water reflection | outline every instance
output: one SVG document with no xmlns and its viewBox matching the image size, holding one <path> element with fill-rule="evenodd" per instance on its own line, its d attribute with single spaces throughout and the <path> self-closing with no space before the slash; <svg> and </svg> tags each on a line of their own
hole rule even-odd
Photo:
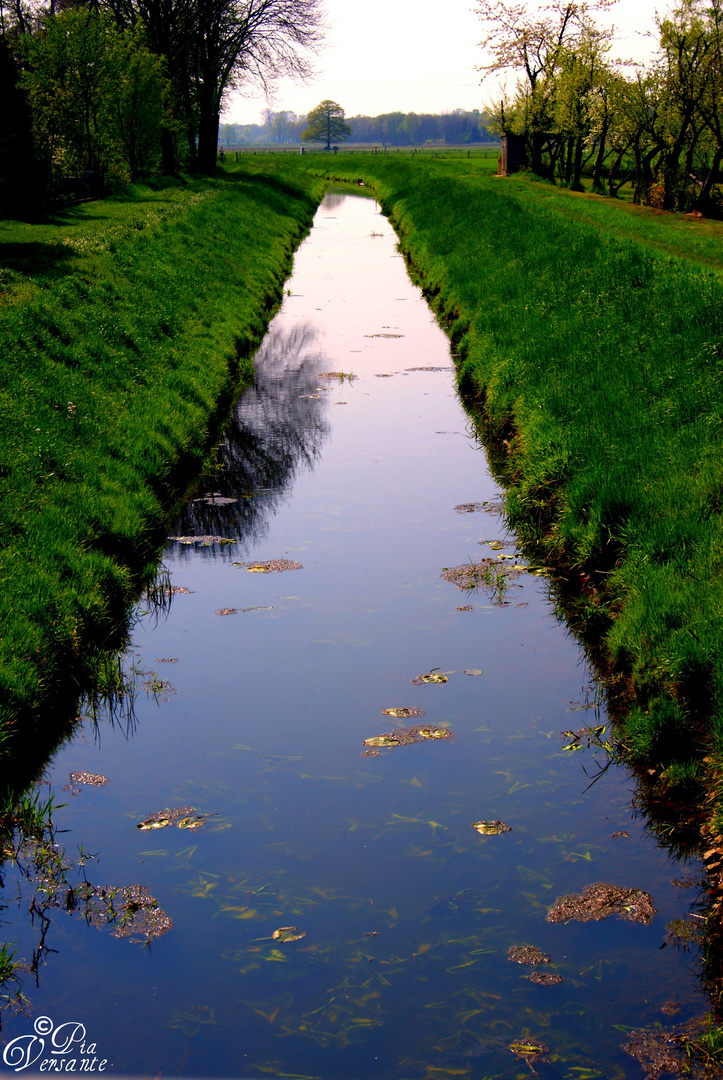
<svg viewBox="0 0 723 1080">
<path fill-rule="evenodd" d="M 213 467 L 199 481 L 196 497 L 188 503 L 176 526 L 178 535 L 218 535 L 235 539 L 240 543 L 224 550 L 227 557 L 238 558 L 240 552 L 254 547 L 267 536 L 269 520 L 278 512 L 300 471 L 313 468 L 330 429 L 324 416 L 326 387 L 319 387 L 319 373 L 323 370 L 324 356 L 319 347 L 317 330 L 308 323 L 299 323 L 288 329 L 277 324 L 268 334 L 256 358 L 255 382 L 237 401 Z M 230 503 L 203 500 L 205 492 L 234 500 Z"/>
</svg>

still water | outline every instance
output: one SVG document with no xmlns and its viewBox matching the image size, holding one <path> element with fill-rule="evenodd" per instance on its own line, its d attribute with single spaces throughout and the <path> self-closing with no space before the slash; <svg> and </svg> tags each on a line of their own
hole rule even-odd
<svg viewBox="0 0 723 1080">
<path fill-rule="evenodd" d="M 31 1032 L 36 1017 L 80 1022 L 115 1075 L 390 1080 L 457 1077 L 641 1077 L 641 1067 L 621 1049 L 631 1028 L 684 1021 L 706 1008 L 693 956 L 666 943 L 666 923 L 685 916 L 694 896 L 681 880 L 691 873 L 659 846 L 633 808 L 634 784 L 616 765 L 590 784 L 607 760 L 603 749 L 563 750 L 565 730 L 606 724 L 581 648 L 555 618 L 545 577 L 524 572 L 467 592 L 440 577 L 444 569 L 474 562 L 522 563 L 498 513 L 499 492 L 456 391 L 448 341 L 405 272 L 392 229 L 371 198 L 330 192 L 297 256 L 285 301 L 259 353 L 257 383 L 240 398 L 216 464 L 173 529 L 164 561 L 176 592 L 167 614 L 141 604 L 131 658 L 140 688 L 132 724 L 87 721 L 46 770 L 60 807 L 54 815 L 71 880 L 102 886 L 145 885 L 174 925 L 150 945 L 136 944 L 57 906 L 29 915 L 29 889 L 11 869 L 5 877 L 4 935 L 28 961 L 41 946 L 37 977 L 23 976 L 27 1011 L 3 1017 L 4 1041 Z M 621 920 L 553 925 L 545 917 L 554 900 L 598 881 L 651 893 L 658 913 L 649 926 Z M 420 722 L 451 736 L 369 751 L 363 741 Z M 200 828 L 138 829 L 152 814 L 177 807 Z M 532 945 L 552 956 L 539 967 L 508 961 L 510 947 Z M 545 1044 L 547 1061 L 526 1062 L 509 1049 L 521 1039 Z M 71 771 L 107 776 L 105 786 L 77 783 L 64 793 Z M 274 572 L 248 571 L 249 564 L 272 559 L 301 566 Z M 472 822 L 503 821 L 511 831 L 481 836 Z M 392 719 L 383 709 L 424 709 L 424 719 Z M 559 984 L 538 986 L 527 977 L 537 970 L 561 976 Z M 445 673 L 447 682 L 412 684 L 420 674 Z M 671 1020 L 660 1010 L 673 1000 L 681 1009 Z"/>
</svg>

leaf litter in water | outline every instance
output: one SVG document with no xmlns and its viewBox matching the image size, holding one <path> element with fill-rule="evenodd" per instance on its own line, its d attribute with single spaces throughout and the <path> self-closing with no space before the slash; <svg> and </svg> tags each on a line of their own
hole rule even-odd
<svg viewBox="0 0 723 1080">
<path fill-rule="evenodd" d="M 181 828 L 200 828 L 205 822 L 207 815 L 197 815 L 194 808 L 190 806 L 171 809 L 166 808 L 151 815 L 136 826 L 139 830 L 148 831 L 165 828 L 174 824 Z"/>
<path fill-rule="evenodd" d="M 534 965 L 551 963 L 551 955 L 543 952 L 538 948 L 534 946 L 511 946 L 508 950 L 507 957 L 508 961 L 514 963 Z"/>
<path fill-rule="evenodd" d="M 405 707 L 401 708 L 391 708 L 382 710 L 382 714 L 395 718 L 411 718 L 420 717 L 426 715 L 425 710 L 414 707 Z"/>
<path fill-rule="evenodd" d="M 482 835 L 498 835 L 512 831 L 512 827 L 501 821 L 495 820 L 481 821 L 471 823 L 473 828 Z"/>
<path fill-rule="evenodd" d="M 390 732 L 363 740 L 366 747 L 386 747 L 390 748 L 414 744 L 429 740 L 439 740 L 455 738 L 452 729 L 427 725 L 412 725 L 407 727 L 399 727 Z"/>
<path fill-rule="evenodd" d="M 306 936 L 306 931 L 293 926 L 279 928 L 272 933 L 272 938 L 283 943 L 296 941 L 300 940 Z"/>
<path fill-rule="evenodd" d="M 626 920 L 650 926 L 657 911 L 653 905 L 652 897 L 640 889 L 620 887 L 606 883 L 594 883 L 577 894 L 571 894 L 558 898 L 552 906 L 547 916 L 547 921 L 552 923 L 599 921 L 614 915 Z"/>
<path fill-rule="evenodd" d="M 291 560 L 281 559 L 270 559 L 272 560 L 260 561 L 248 564 L 239 562 L 231 564 L 237 567 L 245 569 L 247 572 L 260 573 L 280 572 L 303 569 L 302 564 Z"/>
</svg>

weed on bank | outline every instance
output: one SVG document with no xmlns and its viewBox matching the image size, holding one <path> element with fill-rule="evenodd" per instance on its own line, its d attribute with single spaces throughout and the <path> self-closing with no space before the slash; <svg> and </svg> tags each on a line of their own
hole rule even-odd
<svg viewBox="0 0 723 1080">
<path fill-rule="evenodd" d="M 249 377 L 253 348 L 258 344 L 290 268 L 291 254 L 310 224 L 318 198 L 312 180 L 288 190 L 271 178 L 250 176 L 132 190 L 128 197 L 76 207 L 40 223 L 0 221 L 0 341 L 4 370 L 0 400 L 0 737 L 32 734 L 33 723 L 63 690 L 72 697 L 83 683 L 98 656 L 117 639 L 118 625 L 164 542 L 164 519 L 203 459 L 239 379 Z"/>
</svg>

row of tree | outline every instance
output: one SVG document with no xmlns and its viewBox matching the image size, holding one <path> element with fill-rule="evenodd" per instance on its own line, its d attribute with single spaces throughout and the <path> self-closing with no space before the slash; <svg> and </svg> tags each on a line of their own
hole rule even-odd
<svg viewBox="0 0 723 1080">
<path fill-rule="evenodd" d="M 0 0 L 0 87 L 5 113 L 0 124 L 0 202 L 11 211 L 47 201 L 60 175 L 91 174 L 102 183 L 138 178 L 159 167 L 168 174 L 183 166 L 210 173 L 216 165 L 220 113 L 226 93 L 251 81 L 267 89 L 282 75 L 304 77 L 310 73 L 313 54 L 321 39 L 321 0 Z"/>
<path fill-rule="evenodd" d="M 599 28 L 594 15 L 610 9 L 616 0 L 555 0 L 544 9 L 531 12 L 525 4 L 496 0 L 478 0 L 478 11 L 485 24 L 486 73 L 516 72 L 518 80 L 514 96 L 503 96 L 493 111 L 496 130 L 519 136 L 523 142 L 526 161 L 535 173 L 564 181 L 579 191 L 583 173 L 590 173 L 594 189 L 616 195 L 625 183 L 633 183 L 635 201 L 669 210 L 694 208 L 710 211 L 718 197 L 716 185 L 723 156 L 723 0 L 678 0 L 668 15 L 657 16 L 658 52 L 644 68 L 610 60 L 611 32 Z"/>
<path fill-rule="evenodd" d="M 442 114 L 425 114 L 393 112 L 371 117 L 363 115 L 345 118 L 350 130 L 349 140 L 353 143 L 395 146 L 409 146 L 429 144 L 457 145 L 491 142 L 495 137 L 488 128 L 489 118 L 485 112 L 458 110 Z M 261 124 L 221 124 L 219 139 L 226 146 L 299 144 L 308 125 L 308 117 L 287 110 L 275 111 L 269 108 L 264 111 Z"/>
</svg>

